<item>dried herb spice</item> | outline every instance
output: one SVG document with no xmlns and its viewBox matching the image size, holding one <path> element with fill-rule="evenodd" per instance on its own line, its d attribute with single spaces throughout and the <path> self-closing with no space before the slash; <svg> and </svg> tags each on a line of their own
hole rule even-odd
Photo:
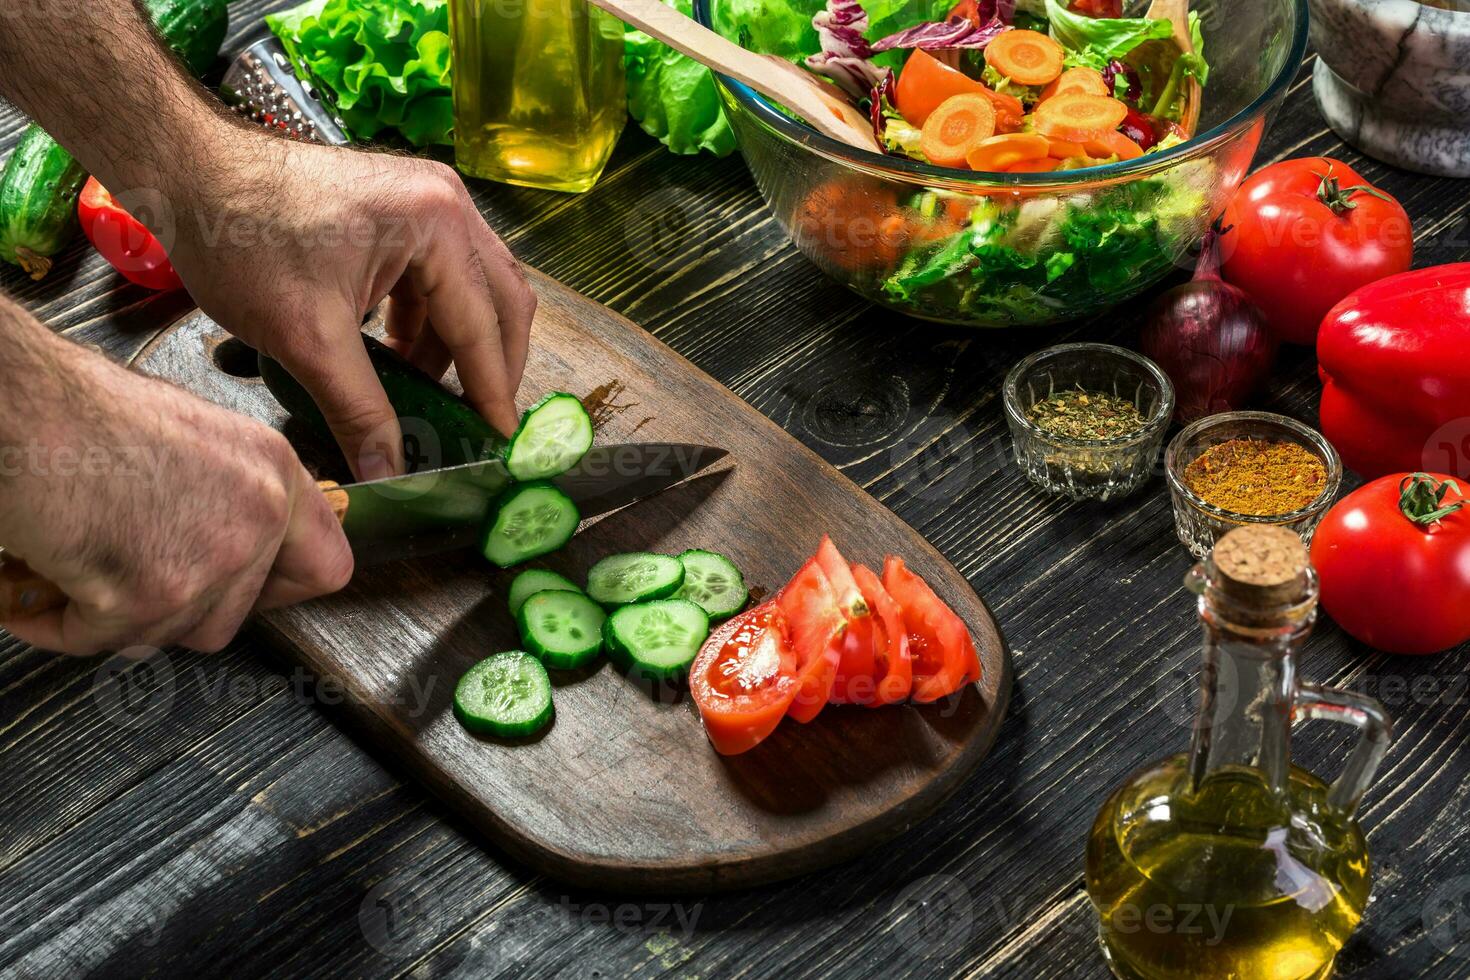
<svg viewBox="0 0 1470 980">
<path fill-rule="evenodd" d="M 1185 467 L 1182 480 L 1198 497 L 1217 507 L 1248 516 L 1275 516 L 1299 510 L 1318 498 L 1326 485 L 1327 471 L 1320 457 L 1295 442 L 1243 438 L 1230 440 L 1210 447 Z"/>
<path fill-rule="evenodd" d="M 1142 430 L 1148 422 L 1132 401 L 1106 392 L 1085 390 L 1080 388 L 1062 391 L 1034 404 L 1027 413 L 1033 423 L 1050 434 L 1073 439 L 1105 440 L 1125 436 Z"/>
</svg>

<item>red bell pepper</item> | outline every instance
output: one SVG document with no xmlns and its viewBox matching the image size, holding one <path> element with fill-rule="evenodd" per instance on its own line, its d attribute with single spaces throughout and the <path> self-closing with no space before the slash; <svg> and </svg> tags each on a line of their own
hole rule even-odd
<svg viewBox="0 0 1470 980">
<path fill-rule="evenodd" d="M 1437 471 L 1470 478 L 1470 263 L 1458 263 L 1407 272 L 1381 279 L 1351 293 L 1328 313 L 1320 328 L 1317 347 L 1320 372 L 1324 385 L 1320 414 L 1322 432 L 1339 451 L 1346 466 L 1369 478 L 1395 472 Z"/>
<path fill-rule="evenodd" d="M 172 266 L 163 246 L 147 227 L 130 215 L 94 177 L 89 177 L 82 191 L 78 206 L 79 220 L 84 233 L 97 251 L 122 275 L 131 282 L 149 289 L 164 291 L 183 288 L 183 283 Z"/>
</svg>

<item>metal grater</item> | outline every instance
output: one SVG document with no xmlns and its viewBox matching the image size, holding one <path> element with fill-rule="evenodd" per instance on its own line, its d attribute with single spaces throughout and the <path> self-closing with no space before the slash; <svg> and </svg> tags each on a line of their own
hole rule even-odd
<svg viewBox="0 0 1470 980">
<path fill-rule="evenodd" d="M 220 94 L 224 101 L 243 117 L 294 139 L 337 145 L 349 144 L 350 140 L 329 101 L 309 80 L 298 76 L 278 39 L 270 37 L 250 45 L 228 67 L 221 83 Z"/>
</svg>

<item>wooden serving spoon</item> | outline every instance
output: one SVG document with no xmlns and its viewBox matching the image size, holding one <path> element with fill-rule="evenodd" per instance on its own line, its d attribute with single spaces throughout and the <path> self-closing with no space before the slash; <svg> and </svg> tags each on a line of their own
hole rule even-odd
<svg viewBox="0 0 1470 980">
<path fill-rule="evenodd" d="M 1173 29 L 1173 39 L 1183 53 L 1193 53 L 1192 41 L 1188 26 L 1188 0 L 1152 0 L 1146 14 L 1149 19 L 1169 19 Z M 1199 117 L 1202 93 L 1198 81 L 1192 76 L 1185 79 L 1185 103 L 1180 123 L 1189 138 L 1195 134 Z"/>
<path fill-rule="evenodd" d="M 839 94 L 836 89 L 783 58 L 751 53 L 658 0 L 587 0 L 597 6 L 713 70 L 737 80 L 790 109 L 819 132 L 853 146 L 874 152 L 881 152 L 872 133 L 871 122 Z"/>
</svg>

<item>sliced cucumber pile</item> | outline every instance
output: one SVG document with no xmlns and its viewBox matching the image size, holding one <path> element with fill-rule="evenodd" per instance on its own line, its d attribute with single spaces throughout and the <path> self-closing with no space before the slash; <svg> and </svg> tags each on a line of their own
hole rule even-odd
<svg viewBox="0 0 1470 980">
<path fill-rule="evenodd" d="M 687 599 L 661 599 L 620 607 L 606 620 L 603 630 L 604 640 L 612 654 L 622 659 L 630 670 L 656 680 L 675 680 L 685 675 L 709 633 L 709 618 L 701 607 Z"/>
<path fill-rule="evenodd" d="M 580 519 L 578 511 L 572 500 L 556 486 L 547 482 L 531 482 L 514 485 L 502 495 L 497 505 L 495 516 L 485 533 L 482 548 L 485 557 L 500 567 L 508 567 L 558 549 L 567 543 L 575 532 Z"/>
<path fill-rule="evenodd" d="M 602 629 L 606 615 L 600 606 L 579 592 L 557 591 L 543 591 L 530 596 L 521 607 L 517 618 L 523 644 L 549 668 L 565 670 L 580 668 L 595 658 L 602 648 Z"/>
<path fill-rule="evenodd" d="M 684 580 L 678 595 L 696 603 L 706 612 L 712 621 L 720 621 L 728 618 L 741 610 L 747 601 L 748 591 L 742 575 L 737 566 L 723 555 L 705 550 L 693 549 L 684 552 L 677 557 L 684 569 Z"/>
<path fill-rule="evenodd" d="M 455 691 L 454 711 L 461 724 L 472 733 L 507 738 L 523 737 L 538 732 L 553 718 L 553 711 L 550 680 L 541 662 L 525 652 L 512 651 L 493 655 L 477 664 L 462 677 Z"/>
<path fill-rule="evenodd" d="M 593 445 L 594 431 L 590 417 L 580 401 L 572 395 L 554 392 L 545 396 L 524 414 L 518 428 L 509 441 L 505 456 L 506 466 L 512 477 L 519 481 L 546 479 L 562 474 L 577 464 Z"/>
<path fill-rule="evenodd" d="M 678 559 L 668 555 L 649 553 L 629 553 L 609 556 L 596 563 L 588 572 L 587 594 L 606 608 L 613 609 L 624 605 L 675 596 L 683 583 L 685 574 L 684 567 Z"/>
<path fill-rule="evenodd" d="M 543 569 L 529 569 L 517 575 L 511 585 L 508 595 L 508 605 L 512 616 L 517 616 L 526 600 L 536 593 L 544 591 L 566 591 L 580 594 L 582 590 L 576 585 L 556 572 Z"/>
</svg>

